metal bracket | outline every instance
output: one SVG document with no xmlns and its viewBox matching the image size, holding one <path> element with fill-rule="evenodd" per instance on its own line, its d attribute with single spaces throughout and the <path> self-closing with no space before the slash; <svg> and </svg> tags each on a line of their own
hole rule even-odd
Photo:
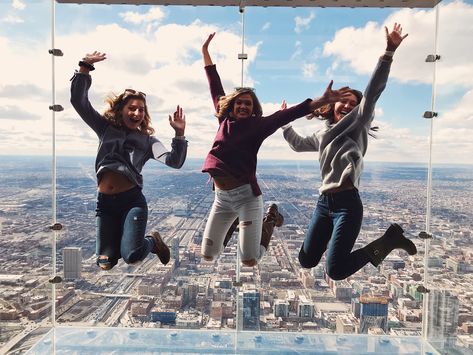
<svg viewBox="0 0 473 355">
<path fill-rule="evenodd" d="M 434 54 L 430 54 L 426 56 L 425 62 L 434 62 L 438 61 L 441 57 L 440 55 Z"/>
<path fill-rule="evenodd" d="M 53 105 L 51 105 L 49 106 L 49 110 L 51 110 L 55 112 L 60 112 L 64 110 L 64 109 L 61 105 L 57 104 Z"/>
<path fill-rule="evenodd" d="M 426 286 L 420 285 L 417 287 L 417 291 L 424 294 L 427 293 L 428 293 L 431 291 L 425 287 Z"/>
<path fill-rule="evenodd" d="M 427 119 L 431 119 L 438 116 L 438 113 L 433 111 L 425 111 L 423 115 L 423 117 Z"/>
<path fill-rule="evenodd" d="M 57 275 L 52 278 L 48 280 L 48 282 L 54 284 L 58 284 L 62 282 L 64 280 L 59 276 Z"/>
<path fill-rule="evenodd" d="M 49 228 L 52 230 L 57 231 L 62 230 L 63 227 L 61 223 L 56 223 L 52 225 Z"/>
<path fill-rule="evenodd" d="M 50 49 L 49 48 L 48 53 L 53 55 L 54 56 L 62 56 L 64 55 L 62 51 L 63 50 L 57 49 Z"/>
<path fill-rule="evenodd" d="M 240 60 L 244 60 L 248 59 L 248 55 L 245 53 L 239 53 L 238 55 L 238 59 Z"/>
<path fill-rule="evenodd" d="M 422 239 L 432 239 L 432 237 L 433 239 L 432 234 L 430 234 L 424 231 L 423 231 L 419 233 L 418 237 Z"/>
<path fill-rule="evenodd" d="M 244 13 L 245 7 L 245 0 L 240 0 L 239 8 L 239 12 L 242 13 Z"/>
</svg>

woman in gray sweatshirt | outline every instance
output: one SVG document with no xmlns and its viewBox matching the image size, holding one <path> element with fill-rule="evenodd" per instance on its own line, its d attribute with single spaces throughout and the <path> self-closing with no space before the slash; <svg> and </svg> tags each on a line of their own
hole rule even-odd
<svg viewBox="0 0 473 355">
<path fill-rule="evenodd" d="M 170 153 L 159 140 L 153 136 L 154 130 L 151 126 L 151 121 L 144 93 L 131 89 L 126 89 L 122 93 L 107 100 L 109 107 L 103 115 L 97 112 L 89 102 L 88 91 L 92 82 L 90 71 L 95 69 L 93 64 L 105 60 L 105 53 L 94 52 L 85 56 L 79 63 L 79 69 L 72 78 L 71 89 L 71 103 L 84 122 L 98 135 L 99 143 L 95 166 L 98 187 L 96 217 L 96 245 L 97 263 L 103 270 L 109 270 L 115 266 L 120 258 L 130 265 L 143 260 L 150 252 L 157 255 L 163 264 L 167 264 L 170 258 L 170 251 L 157 231 L 145 237 L 148 214 L 147 201 L 142 193 L 143 181 L 141 170 L 147 161 L 152 158 L 178 170 L 186 160 L 187 144 L 184 134 L 186 124 L 182 109 L 178 106 L 173 116 L 169 115 L 169 123 L 175 131 Z"/>
<path fill-rule="evenodd" d="M 402 34 L 401 24 L 395 24 L 391 32 L 385 27 L 387 45 L 385 54 L 381 56 L 363 95 L 358 90 L 351 90 L 351 95 L 336 103 L 327 105 L 314 111 L 313 115 L 325 121 L 325 126 L 314 134 L 307 137 L 300 137 L 290 125 L 285 126 L 283 134 L 292 149 L 298 152 L 311 151 L 318 151 L 322 185 L 319 190 L 320 195 L 299 254 L 299 261 L 304 268 L 311 268 L 317 265 L 326 250 L 326 273 L 334 280 L 344 279 L 353 274 L 369 262 L 377 267 L 393 249 L 400 248 L 413 255 L 417 252 L 415 245 L 403 235 L 403 229 L 397 224 L 392 224 L 381 237 L 362 248 L 351 252 L 360 231 L 363 214 L 363 207 L 358 191 L 363 165 L 363 157 L 367 151 L 368 135 L 374 115 L 375 105 L 386 85 L 394 52 L 407 36 Z M 330 84 L 327 90 L 331 90 Z"/>
</svg>

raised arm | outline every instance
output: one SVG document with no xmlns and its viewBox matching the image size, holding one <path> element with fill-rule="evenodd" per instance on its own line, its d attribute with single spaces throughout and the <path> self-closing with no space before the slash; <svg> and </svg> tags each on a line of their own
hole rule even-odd
<svg viewBox="0 0 473 355">
<path fill-rule="evenodd" d="M 218 112 L 218 101 L 220 97 L 225 96 L 225 93 L 218 73 L 216 67 L 213 63 L 208 50 L 208 46 L 216 34 L 212 32 L 204 43 L 202 47 L 202 53 L 207 77 L 210 91 L 215 110 Z"/>
<path fill-rule="evenodd" d="M 167 151 L 160 141 L 156 139 L 152 145 L 153 157 L 157 160 L 171 167 L 178 169 L 184 164 L 187 152 L 187 142 L 184 135 L 186 123 L 182 108 L 178 105 L 173 115 L 174 116 L 169 115 L 169 122 L 171 126 L 175 131 L 175 136 L 172 141 L 171 146 L 171 152 Z"/>
<path fill-rule="evenodd" d="M 305 137 L 300 136 L 290 125 L 284 127 L 283 134 L 284 138 L 288 143 L 291 148 L 292 149 L 297 152 L 318 151 L 319 149 L 319 143 L 315 135 L 315 134 Z"/>
<path fill-rule="evenodd" d="M 213 63 L 208 50 L 208 47 L 210 43 L 215 35 L 215 31 L 214 33 L 210 34 L 207 39 L 202 46 L 202 53 L 204 62 L 204 66 L 214 65 L 213 64 Z"/>
<path fill-rule="evenodd" d="M 77 71 L 72 79 L 71 88 L 71 103 L 76 111 L 87 124 L 100 136 L 103 132 L 107 123 L 103 118 L 92 106 L 88 98 L 88 91 L 91 85 L 92 81 L 90 74 L 90 71 L 95 70 L 94 63 L 105 60 L 105 53 L 94 51 L 94 52 L 85 56 L 79 63 L 79 70 Z"/>
</svg>

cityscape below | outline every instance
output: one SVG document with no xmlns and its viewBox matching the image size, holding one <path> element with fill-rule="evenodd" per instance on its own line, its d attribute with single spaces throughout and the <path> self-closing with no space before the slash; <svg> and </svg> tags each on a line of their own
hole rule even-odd
<svg viewBox="0 0 473 355">
<path fill-rule="evenodd" d="M 454 349 L 466 354 L 473 351 L 473 196 L 473 166 L 438 165 L 433 168 L 430 231 L 426 234 L 427 196 L 427 167 L 418 164 L 382 163 L 366 162 L 360 188 L 364 209 L 363 226 L 354 249 L 360 248 L 381 235 L 391 223 L 399 223 L 417 246 L 418 254 L 412 257 L 401 251 L 395 251 L 377 268 L 369 264 L 345 281 L 333 281 L 325 274 L 324 259 L 313 269 L 304 269 L 299 265 L 298 255 L 310 217 L 316 205 L 320 180 L 317 164 L 310 161 L 259 161 L 258 178 L 266 205 L 276 203 L 285 220 L 284 225 L 275 229 L 267 252 L 256 268 L 237 265 L 237 232 L 215 262 L 205 261 L 201 256 L 202 235 L 213 198 L 212 186 L 206 174 L 201 173 L 202 161 L 189 159 L 181 170 L 174 170 L 155 162 L 149 162 L 144 170 L 144 191 L 149 207 L 148 232 L 159 231 L 171 250 L 171 261 L 165 266 L 152 254 L 138 265 L 127 265 L 121 260 L 110 272 L 97 268 L 95 252 L 95 218 L 96 186 L 93 157 L 59 157 L 57 164 L 56 221 L 53 217 L 51 159 L 46 157 L 22 157 L 0 156 L 0 220 L 2 253 L 0 261 L 0 352 L 23 353 L 52 328 L 52 311 L 56 325 L 93 328 L 159 328 L 169 336 L 177 329 L 210 331 L 221 335 L 220 342 L 230 330 L 250 331 L 255 340 L 259 332 L 291 332 L 342 335 L 365 334 L 395 337 L 422 336 L 423 323 L 427 328 L 427 338 L 440 351 Z M 53 294 L 51 284 L 57 281 Z M 52 227 L 55 221 L 61 228 Z"/>
</svg>

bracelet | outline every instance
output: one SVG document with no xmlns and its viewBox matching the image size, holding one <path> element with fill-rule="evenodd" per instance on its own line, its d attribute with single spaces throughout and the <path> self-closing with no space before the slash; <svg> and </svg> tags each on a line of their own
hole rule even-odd
<svg viewBox="0 0 473 355">
<path fill-rule="evenodd" d="M 386 56 L 393 57 L 394 53 L 394 51 L 390 51 L 386 50 L 384 54 Z"/>
<path fill-rule="evenodd" d="M 83 67 L 89 70 L 90 71 L 96 70 L 95 69 L 95 67 L 91 64 L 87 62 L 80 60 L 82 61 L 79 61 L 78 65 L 81 67 Z"/>
</svg>

